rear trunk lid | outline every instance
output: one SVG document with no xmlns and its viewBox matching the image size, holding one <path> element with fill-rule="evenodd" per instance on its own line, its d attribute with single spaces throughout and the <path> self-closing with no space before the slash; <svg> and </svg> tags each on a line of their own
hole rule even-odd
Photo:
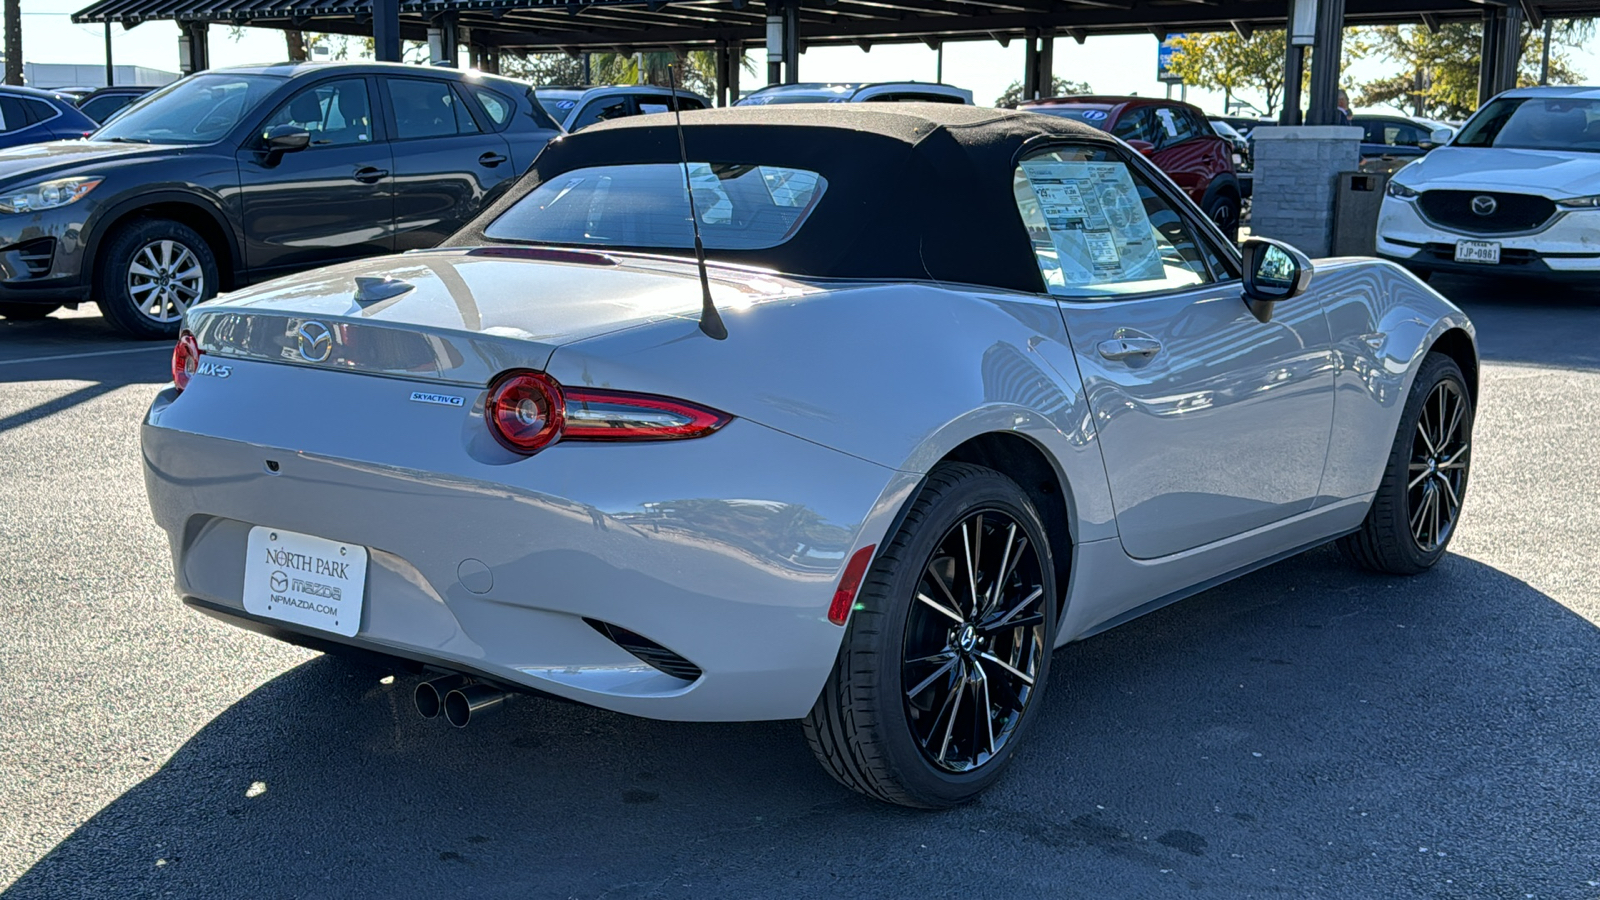
<svg viewBox="0 0 1600 900">
<path fill-rule="evenodd" d="M 191 310 L 187 322 L 206 354 L 451 384 L 482 385 L 504 370 L 516 368 L 543 369 L 557 346 L 670 317 L 696 322 L 702 300 L 695 265 L 683 259 L 548 248 L 500 246 L 423 251 L 350 263 L 288 277 L 230 294 Z M 710 269 L 713 296 L 719 306 L 745 306 L 763 299 L 794 296 L 814 290 L 760 270 L 715 265 Z"/>
</svg>

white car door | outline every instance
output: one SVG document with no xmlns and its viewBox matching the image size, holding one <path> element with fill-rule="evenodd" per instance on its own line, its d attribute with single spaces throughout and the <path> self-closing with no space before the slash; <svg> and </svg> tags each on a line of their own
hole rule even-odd
<svg viewBox="0 0 1600 900">
<path fill-rule="evenodd" d="M 1332 426 L 1334 373 L 1327 320 L 1313 295 L 1281 304 L 1271 321 L 1263 324 L 1247 309 L 1231 254 L 1214 243 L 1187 202 L 1125 159 L 1105 150 L 1068 146 L 1038 151 L 1022 159 L 1015 178 L 1018 201 L 1049 289 L 1058 299 L 1096 425 L 1123 547 L 1132 558 L 1164 557 L 1306 512 L 1317 499 Z"/>
</svg>

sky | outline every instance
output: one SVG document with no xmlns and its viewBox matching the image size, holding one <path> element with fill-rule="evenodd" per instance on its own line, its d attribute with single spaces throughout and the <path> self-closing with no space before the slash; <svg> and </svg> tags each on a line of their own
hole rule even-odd
<svg viewBox="0 0 1600 900">
<path fill-rule="evenodd" d="M 1055 41 L 1055 74 L 1068 80 L 1086 82 L 1099 93 L 1165 96 L 1168 88 L 1156 79 L 1157 40 L 1151 35 L 1090 37 L 1082 46 L 1063 36 Z M 876 45 L 869 53 L 854 47 L 818 47 L 801 54 L 799 65 L 801 81 L 845 81 L 934 80 L 937 70 L 936 52 L 922 44 Z M 104 34 L 100 25 L 75 25 L 68 15 L 92 0 L 23 0 L 24 60 L 29 62 L 104 65 Z M 944 82 L 972 90 L 978 103 L 989 104 L 1023 75 L 1023 52 L 1020 40 L 1003 48 L 994 40 L 946 44 L 944 52 Z M 172 22 L 147 22 L 129 31 L 112 25 L 114 62 L 174 71 L 178 69 L 178 30 Z M 226 27 L 212 26 L 210 44 L 214 65 L 281 61 L 285 55 L 281 31 L 245 28 L 242 38 L 234 41 Z M 1344 83 L 1351 85 L 1389 75 L 1399 67 L 1383 60 L 1365 59 L 1346 65 Z M 1575 69 L 1591 82 L 1600 80 L 1600 49 L 1600 45 L 1572 53 Z M 1214 114 L 1223 112 L 1221 94 L 1190 88 L 1187 99 Z M 765 53 L 757 49 L 749 55 L 758 75 L 743 77 L 746 90 L 765 81 Z M 1245 94 L 1264 109 L 1265 102 Z"/>
</svg>

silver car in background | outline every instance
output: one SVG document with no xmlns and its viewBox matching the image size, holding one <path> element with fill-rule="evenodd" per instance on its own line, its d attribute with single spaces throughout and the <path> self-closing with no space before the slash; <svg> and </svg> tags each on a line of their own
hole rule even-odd
<svg viewBox="0 0 1600 900">
<path fill-rule="evenodd" d="M 543 86 L 533 89 L 537 103 L 570 133 L 600 122 L 640 115 L 672 111 L 673 106 L 671 98 L 676 96 L 679 109 L 685 111 L 705 109 L 712 105 L 706 98 L 687 90 L 645 85 L 613 85 L 609 86 Z"/>
<path fill-rule="evenodd" d="M 1107 134 L 1062 118 L 957 105 L 903 104 L 882 107 L 729 109 L 683 115 L 684 163 L 671 118 L 608 121 L 550 145 L 526 179 L 443 248 L 337 266 L 240 291 L 189 310 L 170 385 L 155 398 L 141 432 L 151 510 L 171 539 L 178 594 L 198 611 L 308 647 L 368 650 L 427 667 L 418 708 L 461 725 L 518 691 L 540 692 L 638 716 L 677 720 L 801 719 L 816 756 L 842 784 L 891 803 L 936 808 L 968 800 L 996 779 L 1041 708 L 1053 650 L 1259 567 L 1337 538 L 1355 562 L 1385 573 L 1419 573 L 1444 555 L 1466 490 L 1478 366 L 1472 326 L 1462 312 L 1396 265 L 1363 259 L 1313 264 L 1287 245 L 1256 239 L 1237 249 L 1144 158 Z M 709 259 L 702 276 L 693 258 L 697 226 Z"/>
</svg>

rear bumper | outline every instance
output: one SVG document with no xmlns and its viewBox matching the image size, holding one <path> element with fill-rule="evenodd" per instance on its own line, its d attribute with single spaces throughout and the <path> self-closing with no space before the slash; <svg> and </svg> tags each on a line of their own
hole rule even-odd
<svg viewBox="0 0 1600 900">
<path fill-rule="evenodd" d="M 241 626 L 312 645 L 336 644 L 448 669 L 621 712 L 659 719 L 721 721 L 797 718 L 808 712 L 834 662 L 843 631 L 825 615 L 845 560 L 857 546 L 878 542 L 916 479 L 739 419 L 708 439 L 662 444 L 608 445 L 559 444 L 530 459 L 487 467 L 465 457 L 450 472 L 396 465 L 381 458 L 406 451 L 388 446 L 361 460 L 194 432 L 170 389 L 158 396 L 141 431 L 146 478 L 153 514 L 170 538 L 178 593 L 191 605 Z M 370 557 L 360 628 L 351 638 L 249 615 L 242 600 L 246 537 L 259 524 L 365 545 Z M 692 682 L 654 668 L 601 633 L 588 620 L 619 626 L 668 648 L 702 670 Z M 419 456 L 427 456 L 429 440 L 418 436 Z"/>
</svg>

